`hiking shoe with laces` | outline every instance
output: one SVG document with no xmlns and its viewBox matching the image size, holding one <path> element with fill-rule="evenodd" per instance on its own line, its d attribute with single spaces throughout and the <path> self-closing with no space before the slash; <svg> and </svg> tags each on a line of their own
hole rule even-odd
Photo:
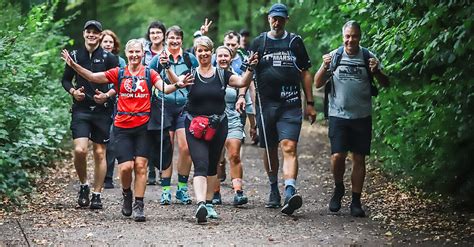
<svg viewBox="0 0 474 247">
<path fill-rule="evenodd" d="M 266 208 L 277 208 L 281 207 L 281 198 L 280 194 L 278 190 L 272 190 L 271 192 L 270 190 L 269 198 L 265 205 Z"/>
<path fill-rule="evenodd" d="M 142 222 L 146 221 L 145 215 L 144 212 L 144 202 L 140 200 L 136 200 L 133 205 L 133 217 L 134 221 L 138 222 Z"/>
<path fill-rule="evenodd" d="M 90 200 L 89 196 L 90 192 L 90 189 L 88 185 L 82 185 L 80 186 L 80 190 L 78 193 L 78 201 L 77 201 L 79 206 L 82 207 L 86 207 L 90 205 Z"/>
<path fill-rule="evenodd" d="M 178 188 L 178 190 L 176 192 L 176 199 L 181 203 L 185 205 L 190 204 L 191 204 L 192 200 L 189 195 L 187 187 L 180 187 L 182 188 Z"/>
<path fill-rule="evenodd" d="M 131 190 L 128 192 L 122 192 L 123 198 L 123 204 L 122 209 L 121 211 L 124 216 L 130 216 L 132 215 L 132 211 L 133 195 L 132 191 Z"/>
<path fill-rule="evenodd" d="M 90 209 L 102 209 L 103 207 L 103 205 L 101 201 L 101 196 L 102 195 L 98 194 L 93 193 L 91 199 L 90 205 Z"/>
<path fill-rule="evenodd" d="M 359 203 L 355 202 L 352 202 L 350 205 L 350 212 L 351 216 L 356 217 L 365 217 L 366 215 L 364 210 L 363 210 L 360 201 Z"/>
<path fill-rule="evenodd" d="M 221 205 L 222 203 L 221 195 L 220 192 L 215 192 L 212 199 L 212 204 L 215 205 Z"/>
<path fill-rule="evenodd" d="M 341 202 L 344 195 L 344 189 L 340 190 L 341 189 L 335 189 L 329 203 L 329 210 L 332 212 L 337 212 L 340 210 L 341 206 Z"/>
<path fill-rule="evenodd" d="M 299 194 L 295 194 L 290 197 L 281 210 L 282 213 L 289 215 L 293 214 L 295 210 L 300 208 L 302 205 L 302 198 Z"/>
<path fill-rule="evenodd" d="M 195 217 L 197 221 L 198 224 L 207 222 L 207 217 L 208 211 L 206 206 L 204 202 L 200 202 L 198 205 L 197 209 L 195 213 Z"/>
<path fill-rule="evenodd" d="M 236 206 L 243 205 L 248 203 L 248 198 L 244 195 L 242 190 L 237 190 L 234 196 L 233 205 Z"/>
<path fill-rule="evenodd" d="M 171 203 L 171 195 L 170 191 L 163 191 L 161 195 L 160 204 L 163 205 L 170 205 Z"/>
<path fill-rule="evenodd" d="M 217 219 L 218 217 L 218 215 L 214 208 L 214 205 L 212 204 L 206 204 L 207 214 L 207 218 L 213 219 Z"/>
</svg>

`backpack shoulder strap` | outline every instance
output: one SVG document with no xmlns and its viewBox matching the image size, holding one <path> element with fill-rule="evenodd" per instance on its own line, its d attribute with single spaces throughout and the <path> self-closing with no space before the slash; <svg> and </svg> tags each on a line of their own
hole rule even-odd
<svg viewBox="0 0 474 247">
<path fill-rule="evenodd" d="M 344 47 L 342 46 L 340 46 L 337 50 L 333 57 L 331 61 L 330 68 L 331 71 L 334 72 L 340 64 L 344 50 Z"/>
<path fill-rule="evenodd" d="M 221 87 L 222 85 L 221 89 L 225 89 L 226 87 L 226 83 L 224 79 L 224 69 L 220 68 L 217 68 L 217 73 L 219 77 L 220 83 L 221 81 Z"/>
<path fill-rule="evenodd" d="M 118 81 L 117 96 L 119 95 L 120 90 L 123 77 L 125 68 L 120 68 L 118 74 Z"/>
<path fill-rule="evenodd" d="M 184 51 L 183 54 L 183 59 L 185 64 L 189 70 L 193 67 L 192 64 L 189 53 Z"/>
<path fill-rule="evenodd" d="M 146 67 L 145 70 L 145 78 L 149 91 L 152 92 L 153 86 L 151 80 L 151 69 L 148 67 Z"/>
<path fill-rule="evenodd" d="M 265 48 L 266 48 L 267 34 L 266 32 L 262 32 L 260 36 L 262 36 L 261 40 L 262 40 L 260 45 L 259 45 L 258 49 L 257 53 L 258 51 L 259 60 L 264 56 Z"/>
<path fill-rule="evenodd" d="M 363 47 L 361 47 L 362 49 L 364 64 L 365 67 L 367 71 L 369 78 L 369 79 L 372 84 L 373 78 L 373 74 L 371 72 L 369 65 L 369 60 L 371 57 L 369 50 Z"/>
</svg>

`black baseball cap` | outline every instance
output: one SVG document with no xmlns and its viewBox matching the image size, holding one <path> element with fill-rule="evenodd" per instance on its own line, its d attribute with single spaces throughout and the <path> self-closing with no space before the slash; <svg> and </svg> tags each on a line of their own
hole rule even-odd
<svg viewBox="0 0 474 247">
<path fill-rule="evenodd" d="M 279 16 L 280 17 L 287 18 L 288 16 L 288 10 L 285 4 L 277 3 L 273 5 L 272 6 L 267 14 L 271 17 Z"/>
<path fill-rule="evenodd" d="M 91 26 L 95 27 L 98 31 L 102 32 L 102 26 L 100 22 L 95 20 L 90 20 L 86 22 L 84 26 L 84 30 L 85 30 L 89 27 Z"/>
</svg>

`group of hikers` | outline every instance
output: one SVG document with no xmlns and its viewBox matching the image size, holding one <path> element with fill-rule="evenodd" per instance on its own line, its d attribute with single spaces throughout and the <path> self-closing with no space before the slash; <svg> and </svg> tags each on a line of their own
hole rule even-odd
<svg viewBox="0 0 474 247">
<path fill-rule="evenodd" d="M 192 204 L 188 189 L 190 170 L 194 167 L 193 180 L 194 196 L 197 206 L 194 216 L 199 224 L 218 217 L 214 204 L 221 204 L 220 181 L 225 175 L 224 150 L 230 165 L 230 175 L 234 192 L 233 205 L 238 206 L 249 203 L 243 189 L 243 167 L 240 153 L 245 134 L 244 127 L 248 119 L 250 138 L 262 148 L 263 162 L 270 185 L 270 191 L 265 207 L 280 208 L 282 213 L 289 215 L 302 206 L 303 201 L 296 185 L 298 166 L 297 145 L 302 125 L 303 111 L 312 124 L 316 118 L 312 89 L 326 86 L 329 135 L 331 146 L 331 164 L 335 185 L 334 193 L 329 203 L 329 211 L 339 212 L 345 190 L 343 179 L 347 154 L 352 152 L 352 201 L 350 207 L 351 216 L 365 217 L 360 200 L 365 176 L 365 156 L 370 155 L 371 133 L 371 97 L 378 93 L 373 78 L 382 86 L 389 86 L 388 78 L 382 71 L 382 66 L 373 53 L 360 46 L 361 28 L 357 22 L 349 21 L 342 26 L 343 45 L 324 56 L 322 65 L 313 77 L 310 72 L 311 62 L 301 37 L 284 29 L 289 19 L 287 6 L 278 3 L 271 6 L 268 12 L 269 31 L 262 33 L 249 44 L 249 32 L 228 31 L 224 36 L 224 44 L 216 47 L 211 39 L 206 35 L 212 22 L 207 20 L 193 36 L 193 47 L 186 50 L 182 48 L 184 34 L 179 26 L 166 27 L 157 20 L 149 25 L 144 39 L 130 39 L 125 46 L 126 61 L 118 55 L 120 43 L 114 32 L 103 29 L 101 23 L 95 20 L 86 21 L 83 32 L 84 46 L 72 51 L 63 50 L 62 59 L 67 63 L 61 84 L 73 98 L 71 127 L 74 146 L 74 164 L 80 183 L 78 206 L 102 210 L 101 192 L 103 188 L 113 188 L 113 171 L 116 160 L 123 194 L 122 215 L 133 217 L 134 221 L 145 221 L 144 200 L 146 186 L 156 184 L 158 180 L 162 188 L 160 204 L 169 205 L 172 201 L 171 185 L 173 149 L 177 145 L 178 184 L 175 197 L 182 204 Z M 87 180 L 87 157 L 89 140 L 92 141 L 95 166 L 92 193 Z M 279 170 L 278 147 L 281 151 L 283 161 L 284 197 L 283 206 L 278 182 Z M 156 169 L 160 176 L 157 180 Z"/>
</svg>

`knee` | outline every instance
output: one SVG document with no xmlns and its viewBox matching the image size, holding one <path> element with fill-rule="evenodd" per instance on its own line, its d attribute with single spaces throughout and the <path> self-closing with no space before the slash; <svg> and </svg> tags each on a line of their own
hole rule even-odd
<svg viewBox="0 0 474 247">
<path fill-rule="evenodd" d="M 128 162 L 124 164 L 121 164 L 119 167 L 119 168 L 122 173 L 131 173 L 133 170 L 133 164 L 130 163 L 132 162 Z"/>
<path fill-rule="evenodd" d="M 237 153 L 229 153 L 229 161 L 231 165 L 237 165 L 241 163 L 240 155 Z"/>
<path fill-rule="evenodd" d="M 136 161 L 135 164 L 135 173 L 136 175 L 145 176 L 147 172 L 147 162 L 145 161 Z"/>
<path fill-rule="evenodd" d="M 286 142 L 282 142 L 281 148 L 283 153 L 289 155 L 296 156 L 297 144 L 296 142 L 292 141 L 284 141 Z"/>
<path fill-rule="evenodd" d="M 347 155 L 344 153 L 336 153 L 332 154 L 331 158 L 334 163 L 345 163 L 345 160 Z"/>
<path fill-rule="evenodd" d="M 106 150 L 105 148 L 101 147 L 96 147 L 94 150 L 94 157 L 97 159 L 101 159 L 105 158 Z"/>
<path fill-rule="evenodd" d="M 189 150 L 188 146 L 186 142 L 178 142 L 178 145 L 179 153 L 184 154 L 189 154 Z"/>
<path fill-rule="evenodd" d="M 74 154 L 77 156 L 86 156 L 87 154 L 87 146 L 82 146 L 78 145 L 74 147 Z"/>
</svg>

